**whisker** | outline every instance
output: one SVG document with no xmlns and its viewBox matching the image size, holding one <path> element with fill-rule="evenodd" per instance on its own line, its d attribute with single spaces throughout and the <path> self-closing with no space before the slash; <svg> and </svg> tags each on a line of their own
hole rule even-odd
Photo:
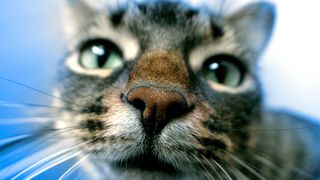
<svg viewBox="0 0 320 180">
<path fill-rule="evenodd" d="M 255 155 L 254 153 L 253 158 L 256 160 L 268 167 L 272 170 L 276 172 L 277 171 L 286 169 L 284 170 L 290 172 L 295 172 L 307 178 L 311 178 L 309 179 L 315 178 L 312 175 L 296 167 L 292 166 L 286 167 L 287 168 L 282 168 L 271 161 L 260 155 L 256 154 Z"/>
<path fill-rule="evenodd" d="M 260 155 L 255 154 L 253 155 L 254 159 L 255 159 L 265 165 L 276 171 L 277 170 L 281 168 L 277 166 L 274 164 L 274 163 Z"/>
<path fill-rule="evenodd" d="M 270 169 L 260 169 L 248 163 L 246 163 L 246 165 L 254 170 L 255 168 L 256 172 L 258 172 L 263 173 L 261 172 L 266 172 L 266 170 L 270 170 L 268 174 L 269 174 L 270 177 L 268 178 L 276 178 L 276 174 L 275 176 L 274 174 L 280 171 L 284 171 L 288 173 L 297 173 L 307 178 L 313 179 L 313 176 L 302 170 L 297 170 L 299 169 L 293 166 L 287 166 L 283 167 L 279 166 L 270 160 L 263 156 L 263 154 L 258 154 L 254 151 L 250 149 L 247 149 L 247 151 L 251 154 L 254 161 L 263 165 L 263 167 L 267 168 L 268 167 Z"/>
<path fill-rule="evenodd" d="M 309 130 L 310 128 L 314 128 L 312 127 L 295 127 L 293 128 L 288 128 L 272 129 L 249 129 L 249 131 L 265 132 L 283 132 L 294 131 L 305 130 Z"/>
<path fill-rule="evenodd" d="M 217 16 L 219 17 L 223 17 L 225 10 L 226 12 L 227 6 L 228 1 L 226 0 L 222 0 L 221 4 L 220 5 L 219 10 L 217 12 Z"/>
<path fill-rule="evenodd" d="M 38 123 L 48 123 L 48 121 L 52 121 L 53 119 L 54 118 L 40 117 L 34 117 L 30 118 L 0 118 L 0 125 L 14 125 L 21 124 Z"/>
<path fill-rule="evenodd" d="M 80 165 L 89 155 L 89 154 L 83 157 L 76 163 L 72 166 L 64 173 L 57 179 L 61 180 L 66 177 L 73 173 Z"/>
<path fill-rule="evenodd" d="M 31 134 L 26 134 L 22 135 L 14 136 L 8 138 L 2 139 L 0 141 L 0 150 L 2 145 L 3 146 L 7 144 L 14 143 L 12 142 L 20 141 L 24 139 L 28 138 L 33 135 Z"/>
<path fill-rule="evenodd" d="M 32 107 L 41 108 L 46 108 L 61 109 L 65 109 L 62 107 L 53 106 L 40 104 L 26 103 L 20 103 L 16 102 L 12 103 L 8 102 L 0 102 L 0 107 L 4 107 L 19 108 L 28 108 Z"/>
<path fill-rule="evenodd" d="M 27 168 L 22 171 L 11 179 L 16 179 L 20 177 L 21 176 L 26 173 L 33 168 L 34 168 L 51 159 L 66 153 L 70 153 L 69 154 L 71 153 L 67 151 L 69 151 L 72 150 L 68 148 L 63 150 L 62 150 L 55 153 L 51 155 L 46 157 L 39 161 L 33 164 Z"/>
<path fill-rule="evenodd" d="M 222 128 L 218 130 L 229 132 L 233 132 L 237 131 L 242 132 L 250 132 L 265 133 L 269 133 L 267 132 L 271 133 L 286 132 L 293 132 L 303 130 L 309 130 L 313 128 L 317 128 L 315 127 L 311 127 L 312 126 L 308 127 L 300 127 L 286 128 L 282 128 L 276 129 L 278 128 L 272 129 L 257 129 L 245 128 L 241 129 L 229 128 Z"/>
<path fill-rule="evenodd" d="M 222 176 L 220 174 L 208 159 L 203 155 L 202 156 L 205 161 L 207 161 L 207 162 L 213 171 L 217 174 L 219 178 L 223 180 Z"/>
<path fill-rule="evenodd" d="M 51 155 L 46 157 L 35 163 L 27 168 L 23 170 L 18 174 L 12 178 L 13 179 L 11 180 L 16 179 L 22 175 L 26 173 L 30 170 L 46 162 L 47 162 L 52 159 L 64 154 L 73 154 L 73 152 L 71 152 L 71 151 L 84 144 L 88 143 L 89 142 L 84 142 L 73 146 L 72 147 L 61 150 Z"/>
<path fill-rule="evenodd" d="M 23 170 L 28 166 L 36 161 L 41 157 L 48 156 L 58 151 L 63 148 L 64 149 L 66 145 L 67 144 L 74 143 L 74 142 L 67 140 L 64 139 L 60 141 L 48 144 L 49 145 L 45 146 L 35 153 L 30 153 L 26 156 L 23 157 L 19 154 L 16 153 L 18 152 L 13 152 L 14 157 L 11 157 L 15 160 L 12 162 L 14 162 L 0 168 L 0 177 L 12 177 L 16 175 L 19 172 Z M 18 151 L 22 151 L 23 152 L 28 151 L 23 147 L 18 148 Z M 10 159 L 6 159 L 8 160 L 0 160 L 4 163 L 5 163 L 12 160 Z M 32 146 L 32 143 L 28 143 L 27 146 Z M 16 157 L 17 155 L 21 156 L 22 157 Z M 38 136 L 34 137 L 37 138 L 37 137 Z"/>
<path fill-rule="evenodd" d="M 232 171 L 235 176 L 236 177 L 242 180 L 250 180 L 247 176 L 237 169 L 236 168 L 232 168 L 231 171 L 231 173 Z"/>
<path fill-rule="evenodd" d="M 205 171 L 205 174 L 208 179 L 210 179 L 214 180 L 215 179 L 210 173 L 205 166 L 197 156 L 192 153 L 191 155 L 195 158 L 195 160 L 199 162 Z"/>
<path fill-rule="evenodd" d="M 189 167 L 192 167 L 192 164 L 187 156 L 183 153 L 182 154 L 185 158 L 188 163 Z"/>
<path fill-rule="evenodd" d="M 50 128 L 52 129 L 49 129 L 55 132 L 48 134 L 47 135 L 49 136 L 43 139 L 39 142 L 32 148 L 33 149 L 28 150 L 32 152 L 37 146 L 39 146 L 48 140 L 63 133 L 73 130 L 77 130 L 73 128 L 75 127 L 66 127 L 68 128 L 58 129 L 60 130 Z"/>
<path fill-rule="evenodd" d="M 54 99 L 57 99 L 67 103 L 72 104 L 77 106 L 82 107 L 82 106 L 70 101 L 53 95 L 43 91 L 27 85 L 14 80 L 8 79 L 9 78 L 0 77 L 0 81 L 1 80 L 17 85 L 39 93 L 45 95 Z"/>
<path fill-rule="evenodd" d="M 305 179 L 315 179 L 316 177 L 309 173 L 304 171 L 304 170 L 301 169 L 297 167 L 292 167 L 290 168 L 291 170 L 292 171 L 299 174 L 299 175 L 304 176 Z"/>
<path fill-rule="evenodd" d="M 22 153 L 18 155 L 16 155 L 16 159 L 18 157 L 23 157 L 30 153 L 33 153 L 36 149 L 40 149 L 38 147 L 44 143 L 48 140 L 54 137 L 59 135 L 60 134 L 67 132 L 71 130 L 74 130 L 70 128 L 65 128 L 67 129 L 63 129 L 57 132 L 56 133 L 57 129 L 56 131 L 55 129 L 53 133 L 44 132 L 45 133 L 46 133 L 45 137 L 42 136 L 44 135 L 41 135 L 42 132 L 34 134 L 32 137 L 37 138 L 38 138 L 41 140 L 35 144 L 34 145 L 27 148 L 24 152 L 25 153 Z"/>
<path fill-rule="evenodd" d="M 234 172 L 228 164 L 224 162 L 220 162 L 221 167 L 222 166 L 224 166 L 225 169 L 228 173 L 229 171 L 229 176 L 236 179 L 239 179 L 239 177 L 238 178 L 235 172 Z M 241 177 L 240 179 L 241 180 Z"/>
<path fill-rule="evenodd" d="M 0 150 L 0 155 L 2 151 L 3 152 L 4 152 L 14 146 L 18 144 L 19 143 L 23 143 L 23 141 L 33 140 L 38 139 L 43 136 L 44 133 L 48 133 L 42 130 L 41 131 L 37 131 L 32 133 L 30 133 L 30 136 L 20 137 L 22 138 L 18 138 L 15 140 L 11 140 L 13 141 L 2 144 Z M 24 135 L 28 135 L 26 134 L 21 134 L 19 135 L 15 135 L 17 136 Z M 8 137 L 10 138 L 14 138 L 15 136 L 11 136 L 13 137 Z"/>
<path fill-rule="evenodd" d="M 230 176 L 225 170 L 218 162 L 213 159 L 212 160 L 223 172 L 227 177 L 229 180 L 233 180 L 232 179 Z"/>
<path fill-rule="evenodd" d="M 31 179 L 36 177 L 37 176 L 38 176 L 48 170 L 62 163 L 79 155 L 80 153 L 81 155 L 81 151 L 76 151 L 78 152 L 71 152 L 63 156 L 58 158 L 51 162 L 46 166 L 40 169 L 27 177 L 25 178 L 27 179 Z"/>
<path fill-rule="evenodd" d="M 245 168 L 249 171 L 254 175 L 260 179 L 265 180 L 265 178 L 259 173 L 251 167 L 249 166 L 244 162 L 237 157 L 226 151 L 222 151 L 224 152 L 235 161 L 241 165 L 241 166 Z"/>
</svg>

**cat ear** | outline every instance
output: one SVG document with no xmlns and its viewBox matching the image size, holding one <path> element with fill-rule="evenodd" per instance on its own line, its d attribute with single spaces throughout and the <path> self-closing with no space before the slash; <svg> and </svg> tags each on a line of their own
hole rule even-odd
<svg viewBox="0 0 320 180">
<path fill-rule="evenodd" d="M 86 22 L 90 19 L 95 16 L 96 12 L 97 12 L 94 6 L 95 5 L 89 2 L 91 1 L 85 0 L 65 0 L 65 7 L 64 18 L 66 30 L 67 35 L 71 35 L 77 32 L 81 27 L 85 25 Z"/>
<path fill-rule="evenodd" d="M 266 2 L 256 2 L 246 6 L 227 18 L 228 23 L 235 29 L 236 38 L 246 47 L 252 51 L 253 55 L 259 56 L 267 44 L 270 38 L 273 29 L 275 18 L 275 8 L 273 4 Z"/>
</svg>

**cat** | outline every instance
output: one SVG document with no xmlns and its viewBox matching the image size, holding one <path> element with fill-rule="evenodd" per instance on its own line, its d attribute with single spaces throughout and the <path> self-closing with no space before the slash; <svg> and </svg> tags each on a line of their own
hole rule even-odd
<svg viewBox="0 0 320 180">
<path fill-rule="evenodd" d="M 273 4 L 266 2 L 253 2 L 229 14 L 213 11 L 208 8 L 192 6 L 183 1 L 148 1 L 111 3 L 100 1 L 94 6 L 87 0 L 68 0 L 68 32 L 72 35 L 70 39 L 69 53 L 59 68 L 60 75 L 53 95 L 47 94 L 53 98 L 52 108 L 47 113 L 54 117 L 53 121 L 44 125 L 30 138 L 41 139 L 24 149 L 24 153 L 33 152 L 41 158 L 18 162 L 17 165 L 4 167 L 2 171 L 4 178 L 17 179 L 25 178 L 30 179 L 37 177 L 54 167 L 73 158 L 78 159 L 56 178 L 107 179 L 315 179 L 320 178 L 320 149 L 317 137 L 320 137 L 320 129 L 319 124 L 295 115 L 278 111 L 270 111 L 263 107 L 263 97 L 256 67 L 259 57 L 267 45 L 274 27 L 275 9 Z M 52 141 L 50 153 L 34 150 L 43 146 L 49 146 Z M 15 148 L 14 143 L 1 148 Z M 39 137 L 46 137 L 45 141 Z"/>
</svg>

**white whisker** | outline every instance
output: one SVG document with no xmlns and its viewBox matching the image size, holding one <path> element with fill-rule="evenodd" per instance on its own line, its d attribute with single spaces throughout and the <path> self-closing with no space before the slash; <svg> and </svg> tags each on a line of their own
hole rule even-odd
<svg viewBox="0 0 320 180">
<path fill-rule="evenodd" d="M 22 175 L 36 167 L 42 165 L 40 164 L 46 163 L 46 162 L 59 156 L 67 153 L 80 146 L 81 145 L 85 144 L 83 143 L 76 145 L 72 147 L 61 150 L 44 158 L 30 166 L 22 171 L 18 174 L 12 178 L 12 180 L 16 179 Z"/>
<path fill-rule="evenodd" d="M 223 172 L 227 177 L 229 180 L 233 180 L 232 179 L 222 166 L 216 161 L 213 159 L 212 160 Z"/>
<path fill-rule="evenodd" d="M 53 118 L 34 117 L 30 117 L 32 118 L 14 118 L 10 119 L 12 118 L 4 119 L 0 118 L 0 125 L 14 125 L 21 124 L 38 123 L 48 123 L 48 121 L 52 121 Z"/>
<path fill-rule="evenodd" d="M 190 167 L 192 167 L 192 164 L 187 156 L 183 153 L 182 154 L 187 161 Z"/>
<path fill-rule="evenodd" d="M 232 168 L 231 170 L 235 176 L 241 180 L 250 180 L 247 176 L 242 173 L 242 172 L 235 168 Z"/>
<path fill-rule="evenodd" d="M 24 108 L 28 107 L 28 106 L 20 104 L 9 103 L 1 102 L 0 105 L 2 107 L 9 107 L 20 108 Z"/>
<path fill-rule="evenodd" d="M 8 82 L 16 85 L 19 86 L 23 87 L 30 90 L 41 94 L 51 98 L 54 99 L 62 101 L 66 103 L 75 105 L 81 108 L 83 106 L 74 103 L 66 99 L 64 99 L 60 97 L 53 95 L 44 91 L 30 86 L 14 80 L 3 77 L 0 77 L 0 80 Z"/>
<path fill-rule="evenodd" d="M 51 160 L 53 158 L 57 157 L 62 154 L 66 153 L 71 150 L 69 149 L 65 149 L 61 151 L 58 151 L 58 152 L 46 157 L 47 158 L 44 158 L 36 163 L 35 163 L 24 170 L 12 178 L 12 180 L 19 178 L 20 176 L 26 173 L 33 168 L 34 168 L 46 162 L 47 161 Z"/>
<path fill-rule="evenodd" d="M 220 179 L 223 179 L 219 173 L 216 169 L 212 164 L 213 163 L 209 163 L 211 162 L 203 155 L 202 154 L 203 159 L 207 161 L 207 162 L 215 173 L 218 175 Z"/>
<path fill-rule="evenodd" d="M 297 173 L 303 176 L 307 179 L 314 179 L 315 177 L 311 174 L 310 174 L 307 172 L 306 172 L 303 170 L 297 167 L 293 167 L 289 168 L 293 170 L 292 171 Z"/>
<path fill-rule="evenodd" d="M 212 175 L 210 173 L 201 161 L 200 159 L 193 154 L 191 154 L 201 165 L 204 169 L 205 170 L 205 174 L 208 179 L 210 179 L 214 180 L 216 178 L 212 177 Z"/>
<path fill-rule="evenodd" d="M 66 144 L 70 144 L 72 142 L 64 140 L 53 144 L 51 144 L 48 146 L 42 149 L 36 153 L 35 154 L 31 154 L 9 166 L 6 167 L 2 169 L 0 169 L 0 177 L 4 177 L 15 176 L 18 172 L 22 171 L 27 167 L 34 163 L 36 161 L 41 157 L 45 157 L 48 156 L 54 152 L 61 149 L 65 147 Z"/>
<path fill-rule="evenodd" d="M 105 166 L 105 164 L 103 163 L 98 163 L 95 161 L 88 160 L 88 158 L 86 158 L 82 164 L 81 169 L 81 173 L 80 173 L 73 179 L 77 179 L 77 177 L 81 177 L 81 174 L 86 174 L 90 175 L 90 178 L 93 179 L 105 179 L 105 174 L 110 175 L 110 179 L 115 179 L 115 177 L 113 178 L 111 178 L 111 174 L 115 173 L 114 172 L 109 166 Z"/>
<path fill-rule="evenodd" d="M 235 156 L 225 151 L 227 155 L 228 155 L 234 160 L 249 171 L 253 174 L 260 179 L 265 180 L 265 179 L 262 175 L 252 168 L 245 163 L 241 160 Z"/>
<path fill-rule="evenodd" d="M 23 139 L 27 138 L 28 137 L 32 136 L 32 134 L 26 134 L 22 135 L 14 136 L 12 137 L 0 140 L 0 146 L 13 142 Z"/>
<path fill-rule="evenodd" d="M 48 170 L 66 161 L 77 156 L 82 152 L 78 151 L 76 152 L 70 152 L 54 160 L 48 164 L 44 167 L 38 170 L 32 174 L 27 177 L 26 178 L 26 179 L 30 179 L 34 178 L 39 175 Z"/>
<path fill-rule="evenodd" d="M 254 155 L 254 158 L 258 161 L 274 170 L 278 170 L 280 168 L 278 167 L 274 164 L 274 163 L 267 159 L 259 155 Z"/>
<path fill-rule="evenodd" d="M 64 173 L 59 177 L 59 180 L 61 180 L 66 177 L 73 173 L 73 171 L 75 171 L 80 165 L 89 155 L 85 155 L 87 156 L 82 157 L 79 161 L 72 166 Z"/>
<path fill-rule="evenodd" d="M 59 107 L 47 105 L 40 104 L 24 103 L 0 103 L 0 107 L 4 107 L 17 108 L 31 108 L 29 107 L 38 108 L 53 108 L 60 109 L 64 107 Z"/>
</svg>

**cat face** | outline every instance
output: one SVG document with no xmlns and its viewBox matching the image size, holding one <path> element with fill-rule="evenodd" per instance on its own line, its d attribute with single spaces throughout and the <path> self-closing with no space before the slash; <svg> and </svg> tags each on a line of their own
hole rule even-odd
<svg viewBox="0 0 320 180">
<path fill-rule="evenodd" d="M 268 40 L 272 29 L 274 14 L 273 6 L 266 3 L 257 3 L 249 5 L 231 15 L 224 16 L 199 8 L 190 7 L 182 3 L 164 2 L 160 1 L 128 4 L 115 7 L 108 5 L 99 6 L 100 11 L 81 1 L 72 1 L 70 10 L 74 16 L 69 25 L 75 34 L 70 42 L 70 52 L 61 69 L 61 83 L 57 91 L 58 96 L 66 100 L 61 105 L 65 108 L 57 112 L 56 128 L 74 127 L 76 130 L 67 135 L 80 143 L 84 142 L 83 151 L 99 161 L 104 162 L 119 173 L 131 173 L 137 176 L 148 176 L 148 174 L 158 173 L 170 176 L 199 175 L 203 176 L 213 165 L 230 162 L 226 152 L 244 154 L 247 148 L 253 145 L 254 139 L 245 129 L 258 122 L 260 117 L 261 93 L 254 69 L 256 61 Z"/>
</svg>

